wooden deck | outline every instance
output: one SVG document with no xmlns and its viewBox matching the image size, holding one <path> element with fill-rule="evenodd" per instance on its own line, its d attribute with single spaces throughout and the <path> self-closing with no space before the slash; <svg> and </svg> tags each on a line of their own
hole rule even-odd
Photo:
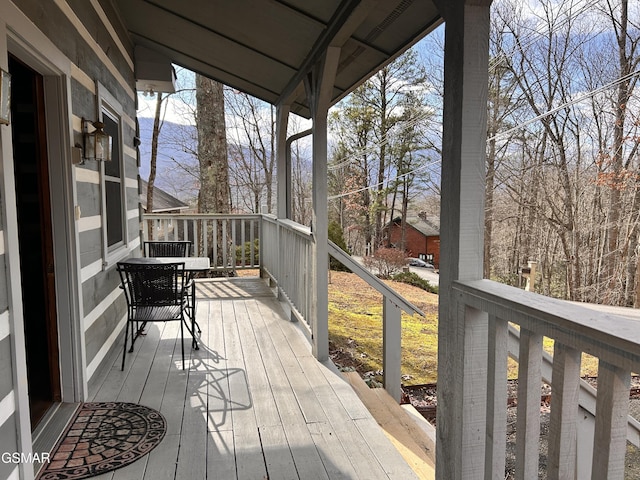
<svg viewBox="0 0 640 480">
<path fill-rule="evenodd" d="M 295 324 L 287 320 L 280 305 L 262 280 L 254 278 L 199 280 L 197 317 L 202 330 L 200 351 L 193 351 L 185 337 L 185 355 L 189 359 L 183 372 L 180 357 L 179 326 L 175 323 L 151 325 L 146 336 L 137 342 L 134 353 L 128 354 L 124 373 L 120 371 L 120 357 L 114 354 L 113 365 L 95 389 L 90 400 L 136 402 L 160 410 L 168 421 L 168 432 L 161 444 L 147 456 L 125 468 L 94 478 L 105 479 L 223 479 L 368 479 L 410 479 L 416 477 L 348 384 L 329 362 L 321 364 L 311 355 L 310 346 Z"/>
</svg>

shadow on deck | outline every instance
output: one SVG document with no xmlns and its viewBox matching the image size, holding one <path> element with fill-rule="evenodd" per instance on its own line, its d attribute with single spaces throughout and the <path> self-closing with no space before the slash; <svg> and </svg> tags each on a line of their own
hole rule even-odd
<svg viewBox="0 0 640 480">
<path fill-rule="evenodd" d="M 197 287 L 197 319 L 201 327 L 200 350 L 192 350 L 185 338 L 186 370 L 181 369 L 178 323 L 153 324 L 132 354 L 127 354 L 125 370 L 120 372 L 120 358 L 117 354 L 109 371 L 93 389 L 90 400 L 137 402 L 161 411 L 167 420 L 168 432 L 161 444 L 147 456 L 125 468 L 96 478 L 103 479 L 258 479 L 295 478 L 306 479 L 408 479 L 416 477 L 356 395 L 330 362 L 320 363 L 312 356 L 309 343 L 295 324 L 287 320 L 279 303 L 265 283 L 257 277 L 199 280 Z"/>
</svg>

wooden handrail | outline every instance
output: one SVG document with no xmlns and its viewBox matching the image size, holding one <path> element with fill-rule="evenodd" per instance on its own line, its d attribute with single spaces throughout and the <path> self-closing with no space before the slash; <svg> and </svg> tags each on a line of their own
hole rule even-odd
<svg viewBox="0 0 640 480">
<path fill-rule="evenodd" d="M 405 299 L 372 273 L 356 261 L 333 242 L 329 239 L 329 251 L 330 255 L 340 262 L 365 281 L 373 288 L 391 301 L 396 306 L 409 314 L 417 314 L 425 318 L 425 314 L 417 307 Z"/>
</svg>

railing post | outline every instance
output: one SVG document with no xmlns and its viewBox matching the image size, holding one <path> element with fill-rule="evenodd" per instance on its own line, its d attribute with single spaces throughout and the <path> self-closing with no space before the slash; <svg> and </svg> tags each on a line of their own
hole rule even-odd
<svg viewBox="0 0 640 480">
<path fill-rule="evenodd" d="M 401 399 L 402 390 L 401 387 L 401 311 L 396 305 L 392 303 L 388 297 L 384 296 L 383 301 L 383 365 L 384 387 L 391 396 L 399 403 Z"/>
<path fill-rule="evenodd" d="M 520 340 L 517 399 L 518 397 L 516 429 L 516 471 L 515 475 L 517 480 L 528 480 L 538 477 L 538 451 L 540 428 L 541 371 L 542 357 L 542 335 L 521 328 Z"/>
<path fill-rule="evenodd" d="M 623 480 L 624 476 L 624 466 L 627 438 L 627 422 L 631 372 L 608 363 L 602 360 L 599 360 L 594 448 L 591 479 Z"/>
<path fill-rule="evenodd" d="M 576 468 L 577 440 L 577 419 L 579 398 L 580 370 L 581 356 L 580 351 L 570 348 L 557 341 L 554 345 L 552 388 L 548 458 L 548 479 L 575 478 Z"/>
<path fill-rule="evenodd" d="M 487 421 L 485 463 L 485 479 L 503 478 L 505 470 L 507 407 L 506 403 L 507 393 L 508 341 L 508 322 L 493 315 L 489 315 L 488 340 L 487 389 Z"/>
</svg>

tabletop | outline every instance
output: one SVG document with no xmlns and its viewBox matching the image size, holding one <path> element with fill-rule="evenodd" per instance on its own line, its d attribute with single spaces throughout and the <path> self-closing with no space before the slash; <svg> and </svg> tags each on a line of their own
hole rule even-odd
<svg viewBox="0 0 640 480">
<path fill-rule="evenodd" d="M 210 270 L 210 259 L 207 257 L 134 257 L 123 261 L 120 263 L 139 264 L 157 264 L 180 263 L 185 263 L 185 271 L 193 272 L 206 271 Z"/>
</svg>

